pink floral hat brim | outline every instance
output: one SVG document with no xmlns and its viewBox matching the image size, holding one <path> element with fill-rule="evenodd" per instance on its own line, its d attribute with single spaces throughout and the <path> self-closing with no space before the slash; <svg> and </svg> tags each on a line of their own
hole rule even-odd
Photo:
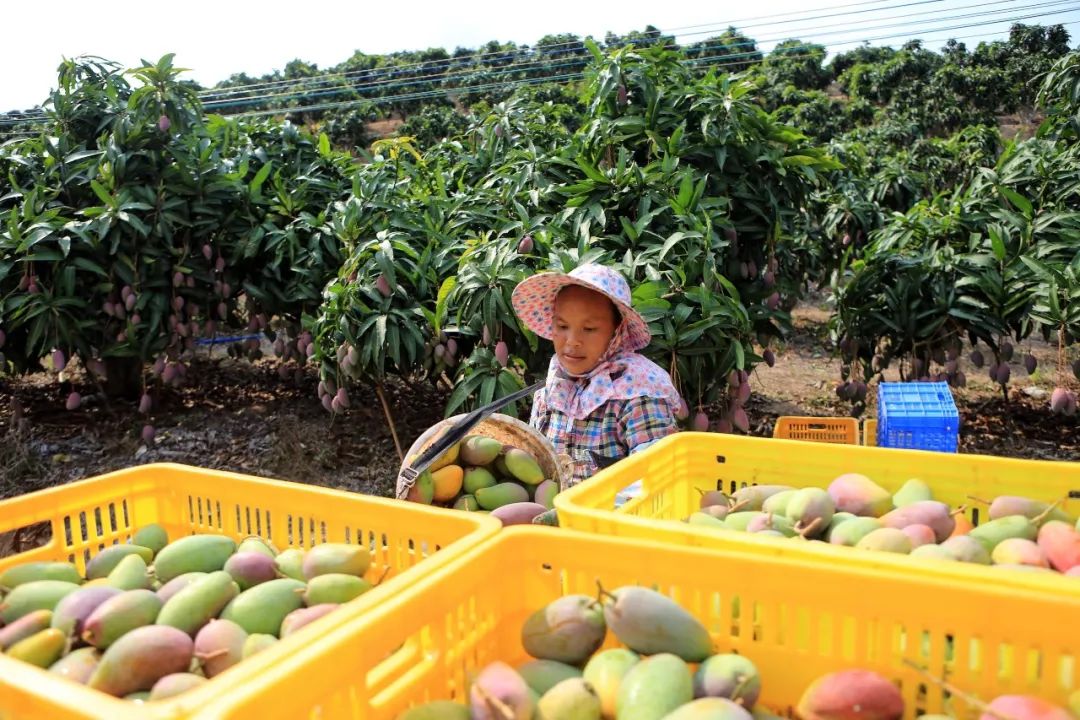
<svg viewBox="0 0 1080 720">
<path fill-rule="evenodd" d="M 622 316 L 626 331 L 626 351 L 636 351 L 646 347 L 651 342 L 651 334 L 645 320 L 632 306 L 629 286 L 620 273 L 607 267 L 596 265 L 584 265 L 567 274 L 555 272 L 540 273 L 523 280 L 515 289 L 512 295 L 512 305 L 519 318 L 533 332 L 545 339 L 552 339 L 555 298 L 560 290 L 569 285 L 576 285 L 603 294 L 614 302 Z"/>
</svg>

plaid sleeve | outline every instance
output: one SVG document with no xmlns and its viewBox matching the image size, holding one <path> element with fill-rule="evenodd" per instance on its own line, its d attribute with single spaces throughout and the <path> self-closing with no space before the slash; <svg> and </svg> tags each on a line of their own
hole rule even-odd
<svg viewBox="0 0 1080 720">
<path fill-rule="evenodd" d="M 658 440 L 678 431 L 676 421 L 669 406 L 664 400 L 646 397 L 639 397 L 627 401 L 620 417 L 623 440 L 629 452 L 633 453 Z"/>
</svg>

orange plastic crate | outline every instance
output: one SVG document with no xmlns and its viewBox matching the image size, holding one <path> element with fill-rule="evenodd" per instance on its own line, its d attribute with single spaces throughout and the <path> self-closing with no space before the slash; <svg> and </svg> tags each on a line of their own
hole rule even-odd
<svg viewBox="0 0 1080 720">
<path fill-rule="evenodd" d="M 400 590 L 499 531 L 501 524 L 495 518 L 288 482 L 276 481 L 174 464 L 147 464 L 0 502 L 0 534 L 47 528 L 45 544 L 0 560 L 0 571 L 20 562 L 44 560 L 71 560 L 84 572 L 86 558 L 104 546 L 128 541 L 138 527 L 154 522 L 164 526 L 172 540 L 191 533 L 221 533 L 239 540 L 254 533 L 270 540 L 280 548 L 312 546 L 322 542 L 347 542 L 367 545 L 373 554 L 368 579 L 374 582 L 386 574 L 386 579 L 372 590 L 194 690 L 170 700 L 141 705 L 116 699 L 35 667 L 0 655 L 0 716 L 3 720 L 68 718 L 149 719 L 190 717 L 195 711 L 213 707 L 237 688 L 260 685 L 258 663 L 275 664 L 349 619 L 389 601 Z"/>
<path fill-rule="evenodd" d="M 782 416 L 777 418 L 773 432 L 773 438 L 840 444 L 858 444 L 859 429 L 857 419 L 849 417 Z"/>
<path fill-rule="evenodd" d="M 625 584 L 648 585 L 672 597 L 706 624 L 717 652 L 739 652 L 754 661 L 762 675 L 761 705 L 784 714 L 818 675 L 844 668 L 863 667 L 880 672 L 901 684 L 908 720 L 924 713 L 946 713 L 963 720 L 977 718 L 980 712 L 925 679 L 906 659 L 986 700 L 1007 692 L 1033 693 L 1062 704 L 1071 690 L 1080 686 L 1080 628 L 1080 597 L 1033 589 L 1015 589 L 938 576 L 861 569 L 820 559 L 793 560 L 734 547 L 703 549 L 596 536 L 555 528 L 512 527 L 407 587 L 390 601 L 361 614 L 276 663 L 264 663 L 259 684 L 244 684 L 226 699 L 227 709 L 199 715 L 199 720 L 244 720 L 273 717 L 318 720 L 392 720 L 410 706 L 433 700 L 466 698 L 471 678 L 488 663 L 499 660 L 515 665 L 529 660 L 521 645 L 521 627 L 528 615 L 564 593 L 596 596 L 598 579 L 609 590 Z M 606 647 L 618 645 L 609 632 Z"/>
</svg>

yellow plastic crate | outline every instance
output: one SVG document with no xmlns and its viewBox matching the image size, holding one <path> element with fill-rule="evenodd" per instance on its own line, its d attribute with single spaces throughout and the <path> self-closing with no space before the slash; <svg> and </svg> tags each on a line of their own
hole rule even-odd
<svg viewBox="0 0 1080 720">
<path fill-rule="evenodd" d="M 501 524 L 493 518 L 282 481 L 276 481 L 173 464 L 149 464 L 120 471 L 0 502 L 0 538 L 29 537 L 47 527 L 43 545 L 0 560 L 0 571 L 19 562 L 41 560 L 72 560 L 84 571 L 86 556 L 109 544 L 128 541 L 136 528 L 154 522 L 163 525 L 172 539 L 193 533 L 221 533 L 239 540 L 253 533 L 272 540 L 279 548 L 308 547 L 321 542 L 365 543 L 372 551 L 371 581 L 386 575 L 385 581 L 359 598 L 180 698 L 140 706 L 111 697 L 0 654 L 0 719 L 11 720 L 26 718 L 184 718 L 221 700 L 238 687 L 260 686 L 258 665 L 274 665 L 323 634 L 331 633 L 346 620 L 389 601 L 395 593 L 499 531 Z"/>
<path fill-rule="evenodd" d="M 597 595 L 597 580 L 608 590 L 627 584 L 651 585 L 678 601 L 709 628 L 717 652 L 735 651 L 753 660 L 763 678 L 760 705 L 782 712 L 795 704 L 808 683 L 825 672 L 865 666 L 900 682 L 909 720 L 921 714 L 946 712 L 961 720 L 979 716 L 958 698 L 946 702 L 945 692 L 903 661 L 909 659 L 955 686 L 988 699 L 1005 692 L 1030 692 L 1060 703 L 1080 684 L 1076 617 L 1080 616 L 1080 598 L 1033 589 L 1017 590 L 968 581 L 881 570 L 872 573 L 818 559 L 797 562 L 736 547 L 712 550 L 636 542 L 550 528 L 512 527 L 411 585 L 388 603 L 352 620 L 267 669 L 260 684 L 237 687 L 225 711 L 198 715 L 199 720 L 243 720 L 274 717 L 319 720 L 391 720 L 407 707 L 434 699 L 464 699 L 471 678 L 488 663 L 500 660 L 516 665 L 528 660 L 519 636 L 526 616 L 563 594 Z M 609 632 L 607 647 L 618 645 Z"/>
<path fill-rule="evenodd" d="M 841 473 L 862 473 L 893 493 L 910 478 L 920 478 L 932 488 L 934 498 L 955 508 L 966 504 L 965 514 L 976 526 L 986 513 L 986 507 L 972 502 L 970 495 L 988 500 L 1003 494 L 1021 495 L 1047 502 L 1062 501 L 1060 507 L 1074 517 L 1080 510 L 1080 463 L 1040 461 L 851 445 L 847 446 L 710 433 L 680 432 L 596 474 L 590 479 L 559 494 L 555 500 L 560 526 L 597 534 L 712 548 L 747 547 L 763 555 L 779 555 L 799 559 L 824 559 L 872 571 L 882 568 L 957 576 L 970 573 L 986 582 L 1026 586 L 1034 584 L 1080 595 L 1080 581 L 1060 575 L 1017 571 L 836 546 L 823 542 L 805 542 L 687 524 L 684 520 L 699 507 L 702 492 L 715 490 L 733 493 L 737 488 L 758 484 L 825 487 Z M 616 509 L 616 498 L 632 487 L 639 490 Z"/>
<path fill-rule="evenodd" d="M 773 432 L 773 438 L 840 444 L 858 444 L 859 430 L 856 418 L 843 417 L 781 416 L 777 418 Z"/>
<path fill-rule="evenodd" d="M 877 446 L 876 440 L 877 419 L 864 419 L 862 426 L 863 445 L 870 446 Z"/>
</svg>

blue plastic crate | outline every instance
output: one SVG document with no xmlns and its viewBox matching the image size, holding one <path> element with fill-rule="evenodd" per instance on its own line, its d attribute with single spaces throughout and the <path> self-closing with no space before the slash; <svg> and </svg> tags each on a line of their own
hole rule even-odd
<svg viewBox="0 0 1080 720">
<path fill-rule="evenodd" d="M 878 408 L 877 445 L 882 447 L 926 450 L 946 452 L 956 452 L 958 448 L 959 414 L 948 384 L 943 382 L 909 382 L 905 383 L 879 383 L 878 388 Z"/>
</svg>

